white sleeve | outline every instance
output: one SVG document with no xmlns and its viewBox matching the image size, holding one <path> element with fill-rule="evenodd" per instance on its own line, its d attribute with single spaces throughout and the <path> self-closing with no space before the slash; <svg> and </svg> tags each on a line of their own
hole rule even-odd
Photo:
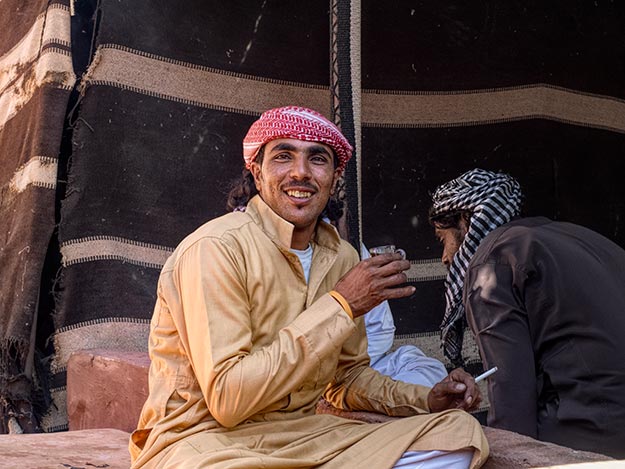
<svg viewBox="0 0 625 469">
<path fill-rule="evenodd" d="M 380 358 L 391 349 L 394 340 L 395 328 L 393 318 L 388 301 L 384 301 L 372 309 L 364 315 L 368 345 L 368 354 L 371 360 L 372 365 Z M 361 244 L 361 256 L 362 260 L 370 258 L 370 254 L 364 244 Z"/>
</svg>

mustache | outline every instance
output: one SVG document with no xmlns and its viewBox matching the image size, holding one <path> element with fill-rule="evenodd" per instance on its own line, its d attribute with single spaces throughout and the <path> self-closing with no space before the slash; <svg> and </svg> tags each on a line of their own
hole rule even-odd
<svg viewBox="0 0 625 469">
<path fill-rule="evenodd" d="M 314 192 L 318 192 L 318 188 L 314 185 L 308 182 L 291 182 L 293 183 L 288 183 L 283 186 L 283 190 L 296 189 L 309 189 Z"/>
</svg>

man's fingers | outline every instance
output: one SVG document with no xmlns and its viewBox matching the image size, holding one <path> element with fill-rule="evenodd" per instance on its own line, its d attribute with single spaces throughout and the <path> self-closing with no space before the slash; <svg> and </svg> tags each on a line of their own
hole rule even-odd
<svg viewBox="0 0 625 469">
<path fill-rule="evenodd" d="M 387 253 L 385 254 L 380 254 L 372 257 L 365 261 L 370 265 L 378 267 L 383 266 L 390 263 L 395 261 L 403 259 L 399 253 Z"/>
<path fill-rule="evenodd" d="M 362 262 L 368 266 L 377 270 L 384 276 L 389 275 L 395 272 L 408 270 L 410 267 L 410 262 L 403 259 L 399 253 L 392 253 L 388 254 L 384 254 L 375 256 Z"/>
<path fill-rule="evenodd" d="M 334 289 L 342 295 L 350 305 L 355 318 L 364 314 L 373 307 L 385 300 L 403 298 L 411 295 L 416 291 L 415 286 L 406 286 L 407 278 L 403 272 L 410 267 L 410 263 L 402 258 L 399 253 L 377 255 L 362 261 L 339 280 Z"/>
<path fill-rule="evenodd" d="M 481 400 L 480 396 L 476 396 L 476 397 L 472 399 L 471 403 L 466 403 L 469 405 L 468 406 L 467 410 L 470 411 L 476 410 L 481 402 Z"/>
<path fill-rule="evenodd" d="M 481 401 L 481 394 L 472 377 L 462 369 L 455 369 L 442 381 L 436 384 L 428 396 L 428 404 L 430 404 L 430 408 L 439 411 L 443 409 L 456 408 L 468 411 L 472 411 L 477 409 Z"/>
<path fill-rule="evenodd" d="M 443 381 L 439 383 L 441 393 L 456 395 L 463 394 L 467 388 L 465 384 L 463 383 L 453 381 Z"/>
<path fill-rule="evenodd" d="M 396 273 L 389 276 L 380 279 L 378 284 L 382 289 L 394 288 L 398 286 L 407 282 L 407 276 L 402 272 Z"/>
<path fill-rule="evenodd" d="M 457 401 L 456 407 L 469 412 L 476 410 L 479 406 L 481 399 L 479 396 L 468 395 L 463 398 Z"/>
<path fill-rule="evenodd" d="M 398 273 L 402 273 L 410 269 L 410 262 L 402 259 L 398 259 L 400 260 L 395 260 L 379 267 L 378 271 L 381 276 L 386 277 L 394 275 Z"/>
<path fill-rule="evenodd" d="M 415 292 L 416 288 L 413 286 L 407 286 L 403 287 L 387 288 L 384 292 L 386 299 L 397 299 L 406 297 L 411 295 Z"/>
<path fill-rule="evenodd" d="M 410 265 L 408 261 L 400 259 L 398 260 L 394 260 L 383 265 L 375 266 L 369 266 L 368 273 L 375 288 L 381 290 L 381 294 L 385 297 L 388 289 L 393 289 L 402 284 L 406 283 L 408 279 L 404 271 L 409 269 Z M 397 297 L 397 292 L 393 292 L 393 296 L 388 298 L 396 298 L 406 296 L 405 292 Z M 374 258 L 388 256 L 400 256 L 397 254 L 387 254 L 376 256 Z"/>
</svg>

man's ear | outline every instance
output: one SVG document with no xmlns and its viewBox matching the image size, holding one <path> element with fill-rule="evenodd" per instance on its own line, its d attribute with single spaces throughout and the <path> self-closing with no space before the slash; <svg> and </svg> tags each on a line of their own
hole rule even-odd
<svg viewBox="0 0 625 469">
<path fill-rule="evenodd" d="M 253 161 L 250 165 L 249 169 L 254 179 L 256 189 L 260 194 L 260 182 L 262 177 L 261 172 L 261 166 L 255 161 Z"/>
</svg>

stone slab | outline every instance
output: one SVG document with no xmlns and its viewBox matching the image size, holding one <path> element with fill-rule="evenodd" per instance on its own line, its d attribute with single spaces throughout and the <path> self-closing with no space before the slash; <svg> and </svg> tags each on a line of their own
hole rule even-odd
<svg viewBox="0 0 625 469">
<path fill-rule="evenodd" d="M 92 429 L 98 428 L 121 429 L 122 441 L 118 448 L 113 440 L 109 449 L 113 458 L 119 458 L 120 451 L 127 457 L 127 432 L 134 430 L 139 413 L 147 395 L 149 359 L 147 353 L 123 352 L 111 350 L 87 350 L 73 354 L 68 365 L 68 411 L 71 430 Z M 580 463 L 579 469 L 612 469 L 618 467 L 625 468 L 625 461 L 613 461 L 607 456 L 572 449 L 546 442 L 539 441 L 516 433 L 488 427 L 483 427 L 491 449 L 491 456 L 483 468 L 488 469 L 514 469 L 546 467 L 554 468 L 566 465 L 566 469 L 576 469 Z M 317 406 L 317 413 L 328 413 L 371 423 L 387 421 L 395 418 L 384 415 L 367 412 L 347 412 L 336 409 L 322 399 Z M 93 440 L 94 444 L 107 442 L 102 436 L 102 441 Z M 37 468 L 42 467 L 70 467 L 69 466 L 31 466 Z M 64 434 L 48 434 L 53 439 Z M 32 467 L 28 466 L 3 466 L 0 460 L 0 467 Z M 96 451 L 107 451 L 103 446 Z M 44 439 L 45 435 L 32 435 Z M 97 435 L 97 430 L 92 430 L 96 433 L 84 435 Z M 79 434 L 72 430 L 69 434 Z M 92 442 L 84 441 L 88 446 Z M 0 445 L 0 454 L 4 453 Z"/>
<path fill-rule="evenodd" d="M 148 354 L 143 352 L 128 352 L 113 350 L 81 350 L 73 353 L 68 361 L 67 372 L 67 407 L 70 431 L 75 430 L 102 428 L 114 428 L 129 432 L 135 430 L 141 409 L 148 395 L 148 373 L 150 362 Z"/>
<path fill-rule="evenodd" d="M 0 469 L 26 468 L 31 469 L 93 469 L 97 468 L 116 469 L 128 469 L 130 465 L 130 456 L 128 450 L 129 433 L 115 429 L 98 429 L 53 433 L 0 435 Z"/>
<path fill-rule="evenodd" d="M 589 463 L 604 461 L 611 461 L 618 464 L 622 464 L 621 468 L 625 467 L 625 462 L 615 462 L 608 456 L 600 454 L 577 450 L 547 442 L 536 440 L 527 436 L 509 431 L 488 427 L 483 427 L 491 451 L 489 459 L 483 467 L 485 469 L 506 469 L 529 468 L 566 466 L 567 469 L 580 463 L 590 464 L 589 468 L 595 466 Z M 606 467 L 602 465 L 597 467 Z"/>
<path fill-rule="evenodd" d="M 533 469 L 625 469 L 625 461 L 621 460 L 614 460 L 612 461 L 595 462 L 591 462 L 576 464 L 568 464 L 552 466 L 545 466 Z"/>
</svg>

